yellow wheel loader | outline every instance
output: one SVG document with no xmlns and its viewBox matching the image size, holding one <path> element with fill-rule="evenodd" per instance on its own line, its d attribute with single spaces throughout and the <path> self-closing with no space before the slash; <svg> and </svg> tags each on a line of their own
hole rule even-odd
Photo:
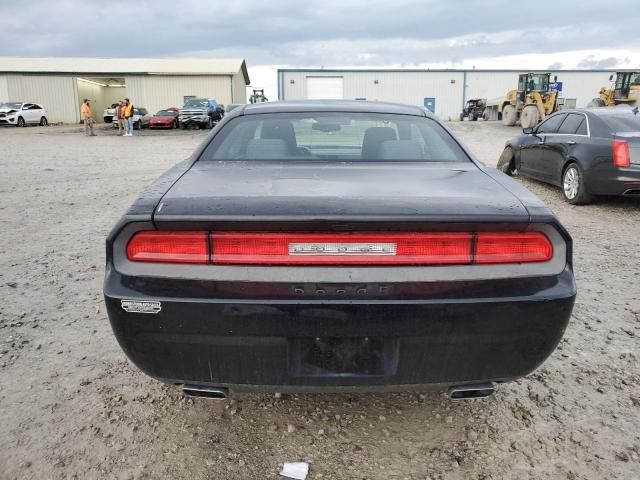
<svg viewBox="0 0 640 480">
<path fill-rule="evenodd" d="M 558 92 L 550 89 L 550 73 L 524 73 L 519 75 L 518 88 L 508 92 L 506 96 L 488 101 L 482 117 L 486 120 L 501 120 L 505 126 L 514 126 L 519 120 L 523 128 L 529 128 L 535 126 L 549 115 L 559 110 L 558 103 Z M 558 82 L 555 76 L 553 82 Z"/>
<path fill-rule="evenodd" d="M 594 107 L 633 106 L 640 105 L 640 72 L 616 72 L 616 77 L 615 84 L 608 88 L 602 87 L 599 92 L 599 96 L 593 99 L 587 106 Z M 609 82 L 613 82 L 613 75 L 610 75 Z"/>
</svg>

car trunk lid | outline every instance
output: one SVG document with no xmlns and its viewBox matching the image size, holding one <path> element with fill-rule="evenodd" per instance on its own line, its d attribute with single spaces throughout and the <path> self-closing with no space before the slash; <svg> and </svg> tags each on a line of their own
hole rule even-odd
<svg viewBox="0 0 640 480">
<path fill-rule="evenodd" d="M 301 221 L 331 220 L 368 221 L 434 221 L 445 222 L 492 221 L 529 222 L 529 214 L 520 201 L 497 182 L 472 163 L 415 163 L 411 162 L 373 163 L 368 162 L 336 163 L 310 161 L 302 162 L 206 162 L 197 163 L 172 186 L 156 209 L 154 219 L 156 223 L 181 221 L 214 222 L 234 220 L 245 221 L 270 220 Z"/>
</svg>

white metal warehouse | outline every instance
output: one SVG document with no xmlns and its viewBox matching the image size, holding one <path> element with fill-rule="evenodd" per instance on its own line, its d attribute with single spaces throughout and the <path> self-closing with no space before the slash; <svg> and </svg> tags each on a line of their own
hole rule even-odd
<svg viewBox="0 0 640 480">
<path fill-rule="evenodd" d="M 491 99 L 505 95 L 508 90 L 516 88 L 519 73 L 534 72 L 538 70 L 399 70 L 379 69 L 375 70 L 315 69 L 279 69 L 278 74 L 278 97 L 282 100 L 325 99 L 360 99 L 395 102 L 428 106 L 441 118 L 445 120 L 458 118 L 466 101 L 475 98 Z M 561 70 L 550 72 L 553 78 L 556 74 L 562 87 L 560 98 L 567 108 L 583 107 L 597 95 L 600 88 L 610 85 L 609 76 L 616 72 L 605 70 Z"/>
<path fill-rule="evenodd" d="M 49 122 L 75 123 L 80 121 L 79 108 L 84 98 L 92 99 L 94 113 L 98 121 L 102 121 L 102 111 L 116 101 L 128 97 L 136 107 L 144 107 L 152 113 L 163 108 L 180 107 L 186 98 L 195 97 L 214 98 L 221 104 L 246 103 L 246 87 L 250 82 L 244 59 L 171 59 L 129 58 L 125 59 L 103 58 L 44 58 L 0 57 L 0 101 L 29 102 L 41 104 L 47 109 Z"/>
</svg>

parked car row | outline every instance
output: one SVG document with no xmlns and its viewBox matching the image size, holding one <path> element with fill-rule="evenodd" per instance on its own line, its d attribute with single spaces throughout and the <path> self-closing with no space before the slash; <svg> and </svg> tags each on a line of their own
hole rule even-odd
<svg viewBox="0 0 640 480">
<path fill-rule="evenodd" d="M 181 127 L 185 129 L 193 126 L 201 128 L 213 128 L 223 117 L 225 113 L 225 106 L 217 103 L 214 99 L 193 98 L 186 101 L 182 109 L 174 107 L 159 110 L 156 114 L 151 115 L 146 108 L 140 107 L 134 108 L 133 124 L 135 129 L 150 128 L 176 128 Z M 0 104 L 0 125 L 9 125 L 22 127 L 31 124 L 44 126 L 48 125 L 47 111 L 41 104 L 22 102 L 6 102 Z M 111 123 L 115 129 L 119 125 L 114 117 L 117 104 L 113 104 L 103 111 L 103 120 L 105 124 Z M 239 106 L 239 104 L 228 105 L 228 112 Z"/>
<path fill-rule="evenodd" d="M 23 127 L 29 124 L 45 126 L 48 125 L 47 112 L 42 105 L 34 103 L 12 102 L 0 103 L 0 125 L 10 125 Z"/>
</svg>

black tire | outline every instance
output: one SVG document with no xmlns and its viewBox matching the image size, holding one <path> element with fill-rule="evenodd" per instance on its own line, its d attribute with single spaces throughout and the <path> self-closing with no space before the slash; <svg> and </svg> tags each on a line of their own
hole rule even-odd
<svg viewBox="0 0 640 480">
<path fill-rule="evenodd" d="M 598 108 L 606 106 L 605 105 L 605 101 L 600 98 L 595 98 L 591 100 L 587 105 L 588 108 Z"/>
<path fill-rule="evenodd" d="M 134 129 L 138 130 L 142 130 L 142 124 L 141 120 L 138 120 L 138 121 L 134 123 Z"/>
<path fill-rule="evenodd" d="M 540 119 L 540 113 L 536 105 L 526 105 L 523 109 L 521 113 L 520 118 L 522 128 L 533 128 L 539 123 Z"/>
<path fill-rule="evenodd" d="M 17 123 L 17 127 L 25 127 L 26 125 L 25 121 L 24 121 L 23 117 L 19 117 Z"/>
<path fill-rule="evenodd" d="M 497 169 L 510 176 L 514 176 L 516 174 L 515 163 L 515 158 L 513 148 L 510 146 L 506 146 L 498 161 Z"/>
<path fill-rule="evenodd" d="M 205 128 L 210 130 L 211 129 L 214 127 L 214 124 L 212 119 L 210 117 L 207 123 Z"/>
<path fill-rule="evenodd" d="M 464 121 L 464 117 L 465 117 L 464 113 L 461 113 L 460 116 L 460 120 L 461 122 Z"/>
<path fill-rule="evenodd" d="M 44 117 L 41 117 L 39 125 L 42 126 L 48 126 L 48 122 L 47 118 L 43 116 Z"/>
<path fill-rule="evenodd" d="M 593 201 L 593 195 L 589 194 L 585 189 L 583 172 L 577 162 L 572 162 L 566 166 L 563 172 L 561 186 L 564 199 L 569 203 L 575 205 L 582 205 L 590 203 Z"/>
<path fill-rule="evenodd" d="M 504 107 L 502 113 L 502 121 L 503 125 L 508 126 L 514 126 L 518 120 L 518 116 L 516 108 L 512 105 L 509 104 Z"/>
</svg>

